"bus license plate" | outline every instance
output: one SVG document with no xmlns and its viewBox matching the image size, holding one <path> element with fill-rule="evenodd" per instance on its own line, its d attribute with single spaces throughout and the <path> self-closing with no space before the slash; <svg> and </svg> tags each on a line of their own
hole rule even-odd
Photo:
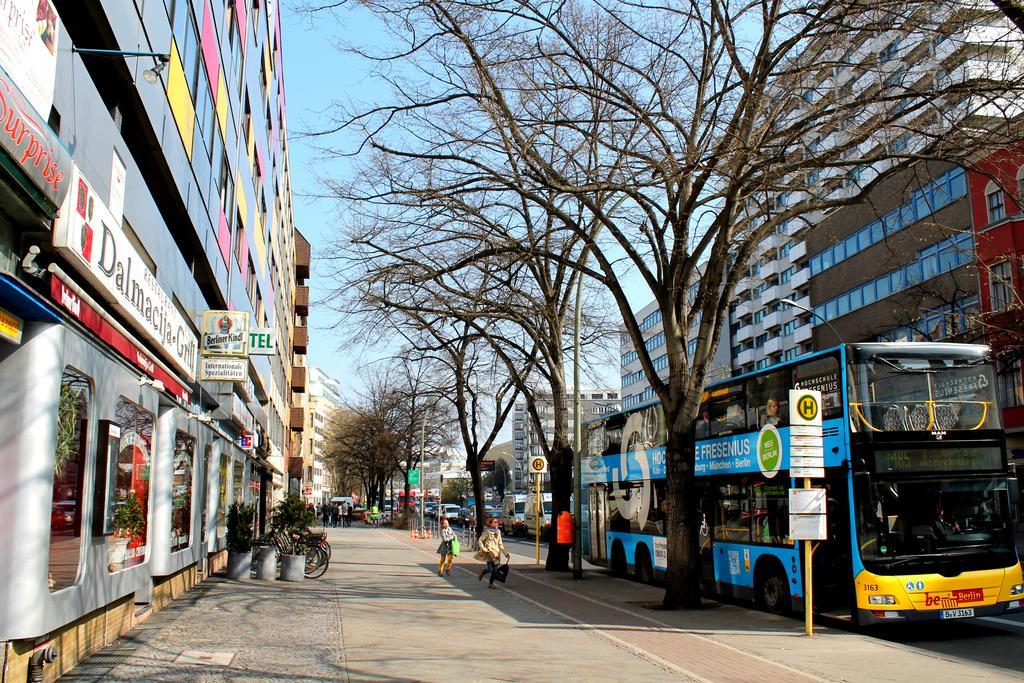
<svg viewBox="0 0 1024 683">
<path fill-rule="evenodd" d="M 942 619 L 951 619 L 968 618 L 976 616 L 974 608 L 961 608 L 959 609 L 954 609 L 942 610 L 940 617 Z"/>
</svg>

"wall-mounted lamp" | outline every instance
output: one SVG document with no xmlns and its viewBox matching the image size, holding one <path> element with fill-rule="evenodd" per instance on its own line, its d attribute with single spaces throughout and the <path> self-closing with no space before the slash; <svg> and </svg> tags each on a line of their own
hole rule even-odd
<svg viewBox="0 0 1024 683">
<path fill-rule="evenodd" d="M 149 84 L 154 84 L 158 81 L 160 72 L 164 69 L 169 61 L 170 57 L 169 53 L 163 53 L 147 51 L 129 51 L 83 48 L 73 46 L 72 51 L 80 54 L 104 57 L 153 57 L 157 63 L 152 69 L 146 69 L 143 73 L 144 78 Z"/>
<path fill-rule="evenodd" d="M 146 377 L 139 377 L 139 386 L 152 386 L 156 390 L 161 392 L 165 390 L 165 386 L 162 380 L 157 379 L 153 379 Z"/>
</svg>

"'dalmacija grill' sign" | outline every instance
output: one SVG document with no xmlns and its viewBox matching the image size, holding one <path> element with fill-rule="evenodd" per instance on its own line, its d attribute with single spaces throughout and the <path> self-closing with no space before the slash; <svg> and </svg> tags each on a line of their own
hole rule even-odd
<svg viewBox="0 0 1024 683">
<path fill-rule="evenodd" d="M 31 181 L 55 207 L 59 207 L 67 194 L 71 181 L 72 158 L 58 138 L 35 110 L 31 106 L 6 72 L 0 66 L 0 146 Z"/>
<path fill-rule="evenodd" d="M 159 348 L 174 368 L 190 382 L 195 378 L 198 348 L 198 338 L 124 232 L 119 222 L 115 222 L 109 211 L 76 165 L 73 174 L 74 189 L 61 211 L 54 228 L 54 244 L 76 269 L 103 293 L 105 301 L 122 314 L 129 325 Z"/>
</svg>

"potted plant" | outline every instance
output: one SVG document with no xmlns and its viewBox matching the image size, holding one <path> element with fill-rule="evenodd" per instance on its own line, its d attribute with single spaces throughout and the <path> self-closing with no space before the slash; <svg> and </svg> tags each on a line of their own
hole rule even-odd
<svg viewBox="0 0 1024 683">
<path fill-rule="evenodd" d="M 254 536 L 253 521 L 255 514 L 255 506 L 237 500 L 229 506 L 227 517 L 226 544 L 228 551 L 227 578 L 235 580 L 244 580 L 249 578 L 252 564 L 252 548 Z"/>
<path fill-rule="evenodd" d="M 131 491 L 122 503 L 118 505 L 113 515 L 114 534 L 108 540 L 108 571 L 116 571 L 123 568 L 128 546 L 132 538 L 140 536 L 145 526 L 145 516 L 140 502 L 134 491 Z"/>
<path fill-rule="evenodd" d="M 271 522 L 272 530 L 278 535 L 284 545 L 281 561 L 281 581 L 299 581 L 304 580 L 306 543 L 306 537 L 316 520 L 314 511 L 309 509 L 298 494 L 292 493 L 274 507 Z"/>
</svg>

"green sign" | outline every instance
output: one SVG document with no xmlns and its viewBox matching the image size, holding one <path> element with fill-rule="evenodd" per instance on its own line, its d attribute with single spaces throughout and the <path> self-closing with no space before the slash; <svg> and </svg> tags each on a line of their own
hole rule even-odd
<svg viewBox="0 0 1024 683">
<path fill-rule="evenodd" d="M 408 476 L 408 484 L 411 486 L 416 486 L 420 485 L 420 469 L 414 469 L 409 471 Z"/>
<path fill-rule="evenodd" d="M 757 438 L 757 458 L 760 471 L 767 478 L 772 478 L 777 474 L 780 468 L 782 457 L 782 441 L 778 431 L 772 424 L 766 424 L 760 431 Z"/>
</svg>

